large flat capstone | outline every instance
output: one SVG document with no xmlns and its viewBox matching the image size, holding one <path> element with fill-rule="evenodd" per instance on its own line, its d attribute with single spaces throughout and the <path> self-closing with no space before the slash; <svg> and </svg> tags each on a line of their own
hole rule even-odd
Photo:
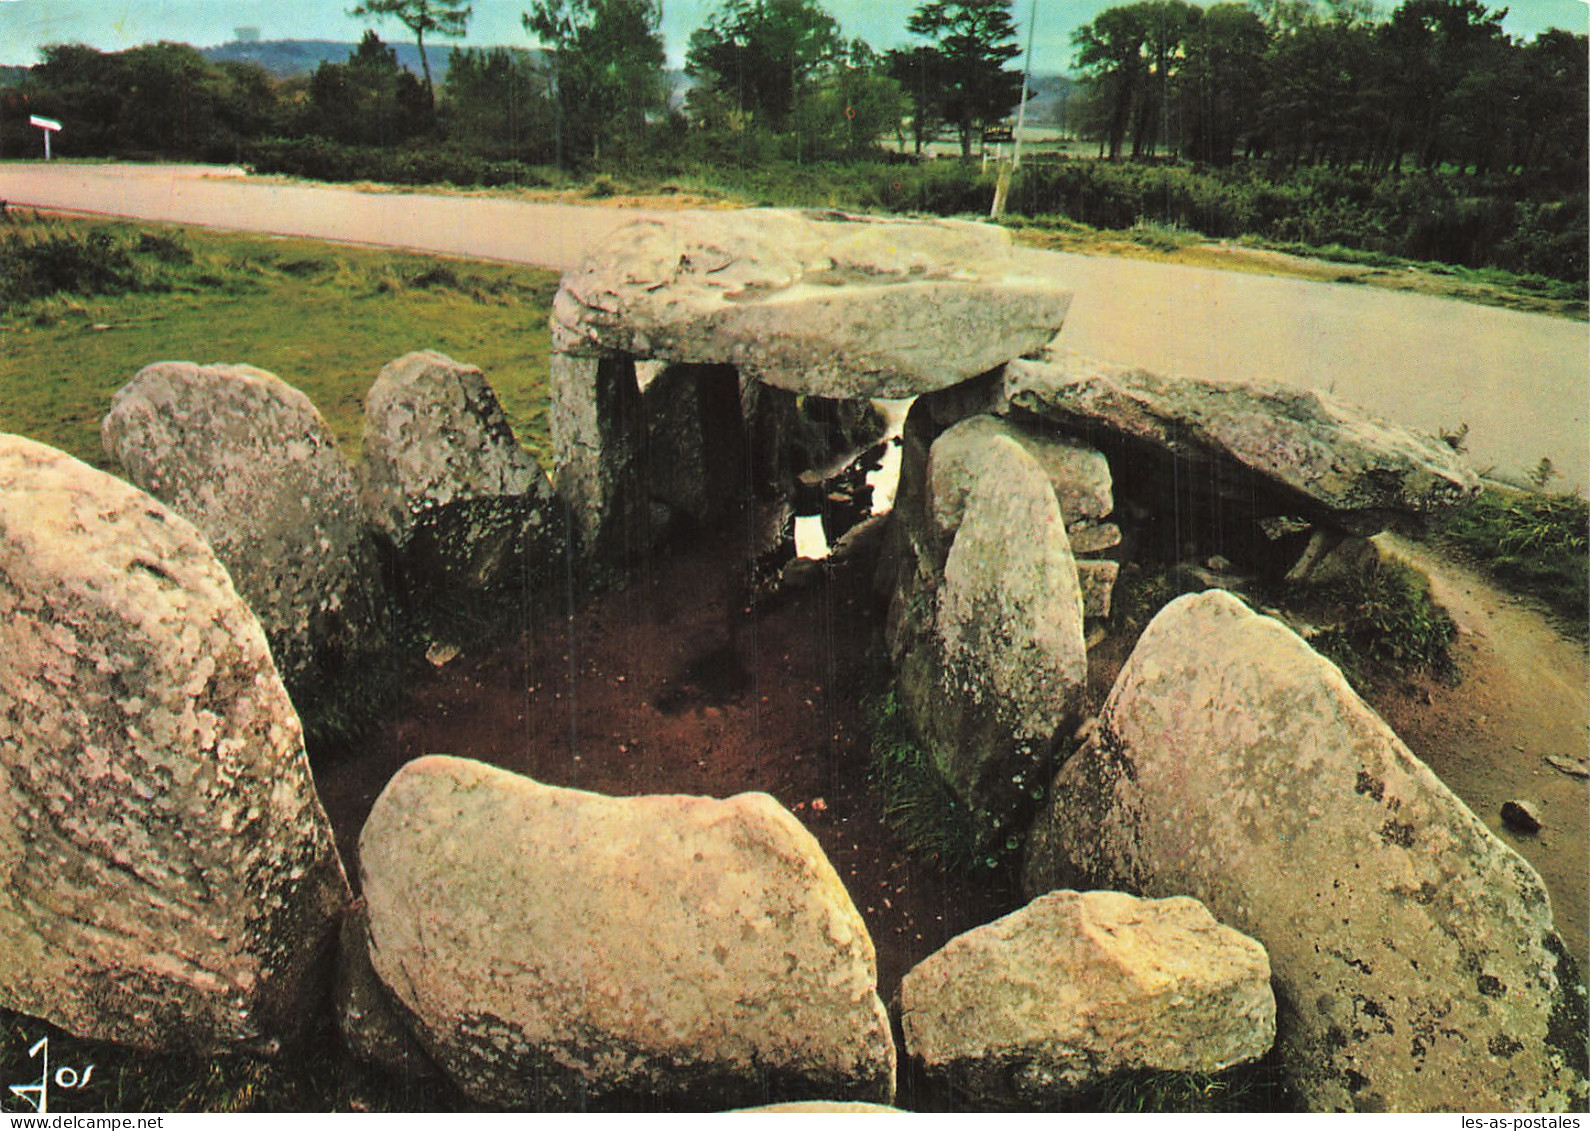
<svg viewBox="0 0 1590 1131">
<path fill-rule="evenodd" d="M 274 667 L 262 629 L 196 528 L 145 493 L 42 444 L 0 435 L 0 1005 L 44 1018 L 79 1036 L 165 1051 L 271 1051 L 309 1024 L 321 1008 L 335 922 L 350 893 L 312 780 L 299 723 Z"/>
<path fill-rule="evenodd" d="M 467 759 L 430 756 L 405 765 L 379 797 L 359 840 L 372 963 L 429 1053 L 458 1086 L 483 1103 L 544 1108 L 611 1107 L 653 1097 L 684 1107 L 730 1106 L 771 1100 L 842 1099 L 888 1103 L 893 1097 L 895 1052 L 884 1007 L 877 996 L 875 954 L 861 917 L 814 838 L 767 794 L 745 794 L 725 800 L 677 796 L 616 798 L 547 785 Z"/>
<path fill-rule="evenodd" d="M 1111 886 L 1151 896 L 1192 895 L 1221 920 L 1264 944 L 1275 976 L 1283 1066 L 1313 1110 L 1552 1110 L 1583 1101 L 1584 1011 L 1576 974 L 1554 930 L 1548 894 L 1532 867 L 1488 830 L 1352 691 L 1338 670 L 1280 622 L 1255 614 L 1229 593 L 1217 590 L 1179 598 L 1152 620 L 1122 671 L 1092 736 L 1055 776 L 1049 810 L 1029 836 L 1026 885 L 1031 894 L 1060 886 Z"/>
<path fill-rule="evenodd" d="M 626 356 L 684 363 L 735 365 L 743 377 L 794 392 L 836 398 L 906 397 L 954 385 L 1045 346 L 1060 330 L 1072 296 L 1049 279 L 1020 274 L 1008 233 L 999 228 L 960 221 L 878 220 L 830 211 L 756 210 L 687 212 L 634 222 L 616 230 L 564 279 L 553 310 L 554 350 L 580 356 Z"/>
</svg>

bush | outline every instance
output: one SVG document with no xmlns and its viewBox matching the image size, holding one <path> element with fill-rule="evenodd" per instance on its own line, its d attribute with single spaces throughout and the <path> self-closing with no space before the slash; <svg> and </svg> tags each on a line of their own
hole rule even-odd
<svg viewBox="0 0 1590 1131">
<path fill-rule="evenodd" d="M 267 139 L 248 146 L 243 158 L 256 172 L 280 174 L 330 182 L 368 181 L 402 185 L 447 184 L 493 187 L 509 185 L 548 186 L 555 179 L 542 167 L 515 160 L 491 160 L 474 155 L 436 150 L 392 149 L 343 145 L 317 137 L 290 139 Z"/>
<path fill-rule="evenodd" d="M 102 230 L 76 231 L 49 225 L 13 225 L 0 234 L 0 310 L 8 310 L 31 301 L 57 295 L 83 296 L 121 294 L 151 288 L 152 282 L 140 271 L 128 242 Z"/>
<path fill-rule="evenodd" d="M 1587 194 L 1543 201 L 1528 200 L 1521 180 L 1502 176 L 1482 178 L 1425 171 L 1398 176 L 1312 165 L 1288 170 L 1250 163 L 1217 170 L 1194 166 L 1069 159 L 1025 166 L 1015 177 L 1010 198 L 1012 210 L 1030 216 L 1057 214 L 1097 228 L 1129 229 L 1147 224 L 1192 230 L 1217 239 L 1246 235 L 1315 248 L 1333 245 L 1359 252 L 1543 275 L 1583 285 L 1587 269 L 1584 233 L 1587 222 Z"/>
<path fill-rule="evenodd" d="M 1320 587 L 1317 595 L 1329 606 L 1339 606 L 1345 614 L 1341 621 L 1315 636 L 1311 643 L 1318 652 L 1335 662 L 1356 686 L 1380 676 L 1429 673 L 1446 680 L 1456 675 L 1449 648 L 1456 635 L 1456 625 L 1431 596 L 1427 579 L 1418 571 L 1399 561 L 1383 559 L 1362 576 Z"/>
</svg>

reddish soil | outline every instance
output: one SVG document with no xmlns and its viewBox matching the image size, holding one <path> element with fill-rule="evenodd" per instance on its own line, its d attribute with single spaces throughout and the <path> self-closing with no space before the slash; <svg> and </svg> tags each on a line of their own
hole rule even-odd
<svg viewBox="0 0 1590 1131">
<path fill-rule="evenodd" d="M 724 797 L 751 790 L 769 792 L 807 825 L 846 884 L 878 948 L 879 991 L 887 1003 L 903 974 L 954 936 L 1017 907 L 1020 901 L 1008 880 L 953 878 L 912 856 L 882 822 L 879 796 L 867 780 L 869 734 L 862 696 L 884 607 L 872 591 L 870 565 L 820 569 L 810 585 L 754 607 L 746 606 L 742 555 L 731 532 L 657 553 L 624 588 L 605 593 L 574 614 L 527 612 L 528 628 L 504 645 L 460 656 L 411 685 L 393 720 L 363 754 L 316 767 L 317 782 L 346 860 L 356 860 L 355 841 L 375 797 L 401 764 L 428 753 L 446 753 L 479 759 L 548 783 L 616 795 L 671 793 Z"/>
</svg>

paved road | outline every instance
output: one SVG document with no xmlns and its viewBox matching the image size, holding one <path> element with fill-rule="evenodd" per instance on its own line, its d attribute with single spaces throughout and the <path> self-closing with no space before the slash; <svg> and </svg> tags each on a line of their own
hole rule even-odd
<svg viewBox="0 0 1590 1131">
<path fill-rule="evenodd" d="M 1062 341 L 1070 348 L 1102 358 L 1188 375 L 1236 379 L 1268 378 L 1332 392 L 1393 420 L 1429 431 L 1468 422 L 1473 462 L 1514 476 L 1548 456 L 1570 484 L 1590 485 L 1590 325 L 1416 295 L 1147 262 L 1023 251 L 1029 269 L 1059 276 L 1077 292 Z M 389 246 L 567 269 L 599 235 L 636 216 L 669 214 L 617 208 L 524 203 L 484 197 L 360 192 L 345 188 L 273 184 L 214 167 L 0 163 L 0 199 L 19 204 Z"/>
</svg>

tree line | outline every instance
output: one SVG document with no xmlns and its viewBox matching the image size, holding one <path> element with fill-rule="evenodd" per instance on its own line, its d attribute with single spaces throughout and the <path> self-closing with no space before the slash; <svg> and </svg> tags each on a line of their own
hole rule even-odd
<svg viewBox="0 0 1590 1131">
<path fill-rule="evenodd" d="M 908 118 L 919 136 L 946 124 L 956 130 L 966 153 L 988 123 L 1003 119 L 1019 96 L 1020 76 L 1004 67 L 1018 52 L 1009 0 L 927 0 L 909 17 L 909 29 L 927 42 L 911 49 L 883 52 L 847 35 L 818 0 L 723 0 L 688 40 L 685 65 L 689 88 L 678 98 L 667 73 L 660 0 L 533 0 L 521 23 L 540 47 L 454 51 L 445 78 L 433 81 L 425 42 L 466 33 L 471 8 L 462 0 L 364 0 L 351 14 L 403 24 L 420 48 L 423 76 L 408 73 L 372 27 L 345 63 L 323 63 L 313 74 L 277 81 L 254 63 L 210 61 L 189 45 L 165 42 L 108 54 L 75 43 L 46 46 L 41 62 L 0 95 L 0 110 L 9 124 L 36 112 L 67 123 L 61 152 L 82 155 L 152 154 L 233 160 L 260 138 L 315 138 L 346 145 L 443 145 L 487 156 L 583 168 L 684 148 L 701 156 L 743 161 L 852 159 L 876 153 L 880 140 L 897 136 Z"/>
<path fill-rule="evenodd" d="M 549 168 L 636 176 L 700 173 L 724 183 L 755 180 L 755 196 L 792 202 L 775 187 L 809 187 L 800 202 L 950 212 L 988 207 L 976 168 L 904 164 L 941 138 L 967 158 L 1016 110 L 1023 87 L 1013 0 L 923 0 L 903 18 L 910 45 L 883 52 L 846 33 L 820 0 L 719 0 L 685 45 L 683 85 L 667 69 L 660 0 L 531 0 L 521 19 L 530 47 L 453 50 L 446 73 L 433 78 L 426 45 L 467 31 L 466 0 L 365 0 L 352 10 L 387 32 L 407 33 L 421 50 L 421 75 L 406 70 L 373 26 L 346 59 L 282 80 L 247 62 L 212 62 L 187 44 L 161 43 L 110 53 L 70 43 L 46 47 L 37 66 L 0 79 L 0 153 L 35 152 L 28 113 L 64 121 L 58 153 L 232 161 L 326 180 L 535 184 Z M 1076 82 L 1063 125 L 1096 145 L 1100 160 L 1033 161 L 1018 173 L 1009 198 L 1014 211 L 1111 227 L 1153 222 L 1186 225 L 1210 235 L 1250 235 L 1584 279 L 1589 81 L 1587 36 L 1552 30 L 1520 43 L 1479 0 L 1404 0 L 1387 16 L 1376 16 L 1372 0 L 1139 0 L 1107 9 L 1073 35 Z"/>
<path fill-rule="evenodd" d="M 1220 167 L 1240 157 L 1267 159 L 1285 166 L 1326 165 L 1397 174 L 1406 166 L 1428 169 L 1448 167 L 1481 175 L 1510 171 L 1583 187 L 1587 142 L 1586 92 L 1590 85 L 1586 37 L 1552 29 L 1523 44 L 1506 35 L 1501 25 L 1506 10 L 1489 10 L 1476 0 L 1406 0 L 1382 21 L 1365 0 L 1326 0 L 1322 8 L 1296 0 L 1219 3 L 1203 8 L 1183 0 L 1142 0 L 1108 10 L 1075 33 L 1076 59 L 1086 80 L 1085 129 L 1108 158 L 1177 155 Z"/>
</svg>

